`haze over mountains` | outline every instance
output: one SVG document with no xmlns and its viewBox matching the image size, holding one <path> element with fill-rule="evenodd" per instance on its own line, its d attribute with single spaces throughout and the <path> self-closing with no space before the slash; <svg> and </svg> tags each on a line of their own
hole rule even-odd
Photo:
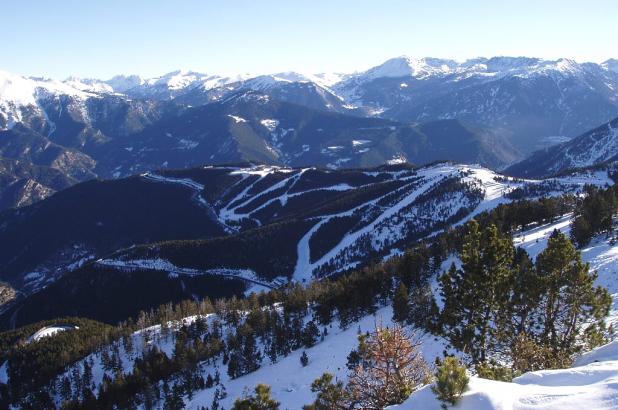
<svg viewBox="0 0 618 410">
<path fill-rule="evenodd" d="M 533 151 L 578 136 L 618 116 L 618 70 L 614 59 L 601 64 L 519 57 L 478 58 L 462 62 L 443 59 L 398 57 L 360 73 L 305 75 L 291 72 L 253 77 L 248 75 L 226 76 L 179 71 L 148 80 L 135 75 L 115 77 L 107 81 L 73 78 L 62 81 L 30 78 L 0 71 L 0 157 L 8 161 L 19 160 L 20 172 L 4 166 L 1 176 L 10 183 L 0 190 L 1 202 L 7 206 L 30 203 L 66 186 L 70 181 L 81 181 L 96 177 L 112 178 L 160 168 L 178 168 L 245 160 L 292 166 L 316 165 L 333 168 L 375 166 L 391 161 L 408 161 L 422 165 L 440 158 L 482 164 L 498 170 L 521 159 Z"/>
</svg>

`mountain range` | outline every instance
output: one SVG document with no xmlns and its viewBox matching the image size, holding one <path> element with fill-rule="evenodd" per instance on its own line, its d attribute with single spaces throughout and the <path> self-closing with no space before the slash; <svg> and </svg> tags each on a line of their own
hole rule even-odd
<svg viewBox="0 0 618 410">
<path fill-rule="evenodd" d="M 370 167 L 398 160 L 424 164 L 437 160 L 453 160 L 501 169 L 525 158 L 531 152 L 571 139 L 618 117 L 618 72 L 615 59 L 601 64 L 519 57 L 478 58 L 462 62 L 444 59 L 397 57 L 366 71 L 349 74 L 325 74 L 309 75 L 290 72 L 257 76 L 247 75 L 225 76 L 178 71 L 147 80 L 138 76 L 117 76 L 107 81 L 74 78 L 58 81 L 0 72 L 0 159 L 20 162 L 19 171 L 14 167 L 2 167 L 1 176 L 7 183 L 0 187 L 3 208 L 32 203 L 75 182 L 96 178 L 117 178 L 151 170 L 243 161 L 254 161 L 282 166 Z"/>
<path fill-rule="evenodd" d="M 295 408 L 331 393 L 373 361 L 364 349 L 376 334 L 392 335 L 404 326 L 420 355 L 443 370 L 442 356 L 459 358 L 457 373 L 474 372 L 457 406 L 466 409 L 577 407 L 611 408 L 617 397 L 612 388 L 618 374 L 618 345 L 613 329 L 618 321 L 618 249 L 614 233 L 618 168 L 618 60 L 598 64 L 522 57 L 479 58 L 460 62 L 446 59 L 398 57 L 363 72 L 327 74 L 284 73 L 229 76 L 178 70 L 152 79 L 120 74 L 109 80 L 75 78 L 59 81 L 0 72 L 0 408 L 237 408 L 236 397 L 246 397 L 255 384 L 267 382 L 283 408 Z M 428 376 L 386 408 L 445 408 L 431 389 Z M 564 345 L 544 338 L 571 328 Z M 476 346 L 490 347 L 488 361 Z"/>
</svg>

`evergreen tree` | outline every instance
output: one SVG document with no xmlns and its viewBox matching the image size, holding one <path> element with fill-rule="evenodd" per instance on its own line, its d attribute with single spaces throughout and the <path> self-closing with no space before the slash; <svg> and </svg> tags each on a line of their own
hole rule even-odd
<svg viewBox="0 0 618 410">
<path fill-rule="evenodd" d="M 182 388 L 179 384 L 175 384 L 171 390 L 171 391 L 166 397 L 164 405 L 164 410 L 180 410 L 184 409 L 184 401 L 182 397 Z"/>
<path fill-rule="evenodd" d="M 354 349 L 348 354 L 347 359 L 346 367 L 350 370 L 354 370 L 357 366 L 366 366 L 369 355 L 369 347 L 367 343 L 368 334 L 358 334 L 358 345 L 356 349 Z"/>
<path fill-rule="evenodd" d="M 461 255 L 462 269 L 456 269 L 454 265 L 440 279 L 444 307 L 439 320 L 454 346 L 470 354 L 475 362 L 486 360 L 488 351 L 493 348 L 495 329 L 491 325 L 498 319 L 497 314 L 506 306 L 513 278 L 512 268 L 514 249 L 511 238 L 500 234 L 496 226 L 492 225 L 482 231 L 474 219 L 468 225 L 468 232 L 464 239 L 464 245 Z"/>
<path fill-rule="evenodd" d="M 585 324 L 598 327 L 603 326 L 603 318 L 608 314 L 612 299 L 606 289 L 594 285 L 597 275 L 595 271 L 591 273 L 589 265 L 583 262 L 580 254 L 566 235 L 556 230 L 550 236 L 547 247 L 537 258 L 536 266 L 543 288 L 543 296 L 541 300 L 539 321 L 542 328 L 540 343 L 551 348 L 554 353 L 563 352 L 574 355 L 582 346 L 582 330 Z"/>
<path fill-rule="evenodd" d="M 314 381 L 311 386 L 311 391 L 316 393 L 316 399 L 314 403 L 303 407 L 304 410 L 349 410 L 350 408 L 349 399 L 343 383 L 340 381 L 333 382 L 334 376 L 328 373 L 324 373 L 322 376 Z"/>
<path fill-rule="evenodd" d="M 249 333 L 245 338 L 242 357 L 242 363 L 241 368 L 242 374 L 250 373 L 258 369 L 261 364 L 262 356 L 259 350 L 256 345 L 256 340 L 252 333 Z"/>
<path fill-rule="evenodd" d="M 84 389 L 92 390 L 93 380 L 92 365 L 90 361 L 85 359 L 83 367 L 84 368 L 82 377 L 83 389 Z"/>
<path fill-rule="evenodd" d="M 216 389 L 213 396 L 213 400 L 211 404 L 211 410 L 222 410 L 219 402 L 227 397 L 225 386 L 221 385 L 220 388 Z"/>
<path fill-rule="evenodd" d="M 305 347 L 309 348 L 315 345 L 317 341 L 320 336 L 320 332 L 317 326 L 313 320 L 308 321 L 303 330 L 302 343 Z"/>
<path fill-rule="evenodd" d="M 404 323 L 408 321 L 410 312 L 409 299 L 408 289 L 404 283 L 400 283 L 395 293 L 393 301 L 393 320 L 400 323 Z"/>
<path fill-rule="evenodd" d="M 454 357 L 446 357 L 444 361 L 439 366 L 435 375 L 436 381 L 432 389 L 438 399 L 443 402 L 442 407 L 446 410 L 447 404 L 455 405 L 460 397 L 466 390 L 469 382 L 469 378 L 465 367 L 461 365 L 458 359 Z"/>
<path fill-rule="evenodd" d="M 409 321 L 417 327 L 425 329 L 432 332 L 436 330 L 436 322 L 438 321 L 439 309 L 429 284 L 413 289 L 410 296 L 410 304 Z"/>
<path fill-rule="evenodd" d="M 501 308 L 494 319 L 497 330 L 495 335 L 497 339 L 496 345 L 501 354 L 508 355 L 512 353 L 513 346 L 520 335 L 533 334 L 538 328 L 536 317 L 539 305 L 544 289 L 532 260 L 524 249 L 520 248 L 515 252 L 514 265 L 514 275 L 507 305 Z"/>
<path fill-rule="evenodd" d="M 60 396 L 63 401 L 70 401 L 72 396 L 72 390 L 71 383 L 68 377 L 64 376 L 61 383 L 60 390 Z"/>
<path fill-rule="evenodd" d="M 309 360 L 308 356 L 304 350 L 300 358 L 300 361 L 302 366 L 305 367 L 308 365 Z"/>
<path fill-rule="evenodd" d="M 233 352 L 230 356 L 228 363 L 228 368 L 227 372 L 230 378 L 234 379 L 238 377 L 242 374 L 241 366 L 239 358 L 239 355 Z"/>
<path fill-rule="evenodd" d="M 263 384 L 258 384 L 254 390 L 254 394 L 243 397 L 236 400 L 231 410 L 278 410 L 280 403 L 271 397 L 271 390 L 270 386 Z"/>
</svg>

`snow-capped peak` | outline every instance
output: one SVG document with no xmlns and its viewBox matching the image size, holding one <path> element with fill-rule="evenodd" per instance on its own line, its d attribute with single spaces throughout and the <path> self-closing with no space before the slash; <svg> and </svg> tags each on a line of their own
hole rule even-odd
<svg viewBox="0 0 618 410">
<path fill-rule="evenodd" d="M 380 78 L 413 77 L 419 79 L 424 79 L 454 74 L 458 74 L 466 77 L 479 75 L 484 76 L 503 76 L 510 75 L 524 77 L 551 73 L 575 75 L 582 74 L 585 65 L 570 59 L 547 60 L 538 58 L 501 56 L 489 58 L 478 57 L 461 62 L 452 60 L 427 57 L 418 59 L 404 56 L 391 59 L 380 65 L 354 76 L 356 79 L 356 83 L 374 80 Z M 618 70 L 618 63 L 614 60 L 609 60 L 603 64 L 604 68 Z"/>
<path fill-rule="evenodd" d="M 26 77 L 10 73 L 4 71 L 0 71 L 0 101 L 5 103 L 9 102 L 15 105 L 25 106 L 30 105 L 36 105 L 37 95 L 45 94 L 58 95 L 69 95 L 82 98 L 87 98 L 95 95 L 74 87 L 70 84 L 54 80 L 40 78 Z"/>
<path fill-rule="evenodd" d="M 380 65 L 369 70 L 365 73 L 366 77 L 373 79 L 383 77 L 401 77 L 410 76 L 419 78 L 423 78 L 438 74 L 447 74 L 458 67 L 457 63 L 452 60 L 433 58 L 429 57 L 417 59 L 407 56 L 403 56 L 391 59 Z"/>
<path fill-rule="evenodd" d="M 77 99 L 84 100 L 91 97 L 96 97 L 100 94 L 91 93 L 92 90 L 84 90 L 80 87 L 76 87 L 72 82 L 63 82 L 47 79 L 21 76 L 3 71 L 0 71 L 0 129 L 11 129 L 15 124 L 23 121 L 24 112 L 33 106 L 43 116 L 38 105 L 40 99 L 62 95 L 70 96 Z"/>
<path fill-rule="evenodd" d="M 160 77 L 157 77 L 146 80 L 146 84 L 151 85 L 163 85 L 172 90 L 177 90 L 185 88 L 190 85 L 197 82 L 208 78 L 208 75 L 191 71 L 177 70 L 166 74 Z"/>
<path fill-rule="evenodd" d="M 110 85 L 115 92 L 123 93 L 130 89 L 141 85 L 145 83 L 145 80 L 141 77 L 137 75 L 117 75 L 104 82 L 109 85 Z"/>
<path fill-rule="evenodd" d="M 82 78 L 74 77 L 70 77 L 63 81 L 64 85 L 65 84 L 82 91 L 97 93 L 113 93 L 114 91 L 113 87 L 109 84 L 103 81 L 96 79 Z"/>
<path fill-rule="evenodd" d="M 601 66 L 607 70 L 612 71 L 618 73 L 618 59 L 608 59 L 608 60 L 602 63 Z"/>
</svg>

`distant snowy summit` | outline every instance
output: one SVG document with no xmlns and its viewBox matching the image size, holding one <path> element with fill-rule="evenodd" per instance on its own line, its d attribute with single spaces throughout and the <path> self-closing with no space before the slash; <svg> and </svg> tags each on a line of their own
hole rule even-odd
<svg viewBox="0 0 618 410">
<path fill-rule="evenodd" d="M 189 166 L 205 161 L 215 164 L 226 161 L 249 160 L 281 165 L 328 165 L 336 168 L 377 165 L 401 156 L 422 165 L 428 158 L 479 162 L 498 169 L 508 166 L 537 150 L 570 140 L 618 117 L 618 60 L 610 59 L 602 63 L 581 63 L 568 59 L 549 60 L 526 57 L 475 58 L 464 61 L 436 58 L 414 58 L 402 55 L 367 70 L 348 74 L 282 72 L 259 75 L 226 75 L 179 70 L 151 78 L 123 74 L 106 80 L 71 77 L 63 81 L 0 72 L 0 131 L 8 142 L 0 147 L 0 158 L 26 159 L 31 165 L 61 168 L 63 173 L 79 181 L 96 176 L 123 175 L 152 167 Z M 374 142 L 362 147 L 352 147 L 352 141 L 362 139 Z M 229 119 L 236 117 L 244 118 L 243 126 L 230 126 Z M 328 147 L 351 147 L 347 150 L 333 150 Z"/>
<path fill-rule="evenodd" d="M 235 83 L 249 82 L 255 84 L 256 89 L 279 82 L 311 82 L 326 88 L 335 88 L 349 80 L 360 79 L 366 81 L 382 78 L 412 77 L 422 79 L 458 74 L 499 76 L 500 75 L 531 75 L 550 71 L 570 73 L 575 73 L 595 68 L 618 73 L 618 59 L 610 59 L 600 64 L 588 62 L 580 63 L 570 59 L 547 60 L 540 58 L 502 56 L 487 58 L 474 58 L 459 62 L 455 60 L 429 57 L 419 58 L 400 56 L 389 60 L 365 71 L 358 70 L 353 73 L 302 73 L 291 71 L 258 75 L 246 74 L 225 75 L 217 74 L 209 74 L 187 70 L 178 70 L 155 77 L 119 74 L 107 80 L 88 78 L 70 77 L 63 81 L 21 76 L 0 71 L 0 89 L 0 98 L 6 98 L 6 82 L 21 83 L 21 87 L 30 88 L 23 81 L 32 81 L 39 87 L 72 94 L 71 88 L 83 92 L 106 93 L 135 93 L 148 95 L 147 90 L 167 89 L 171 91 L 188 90 L 199 86 L 207 90 Z M 68 88 L 59 88 L 59 84 L 62 84 Z"/>
</svg>

